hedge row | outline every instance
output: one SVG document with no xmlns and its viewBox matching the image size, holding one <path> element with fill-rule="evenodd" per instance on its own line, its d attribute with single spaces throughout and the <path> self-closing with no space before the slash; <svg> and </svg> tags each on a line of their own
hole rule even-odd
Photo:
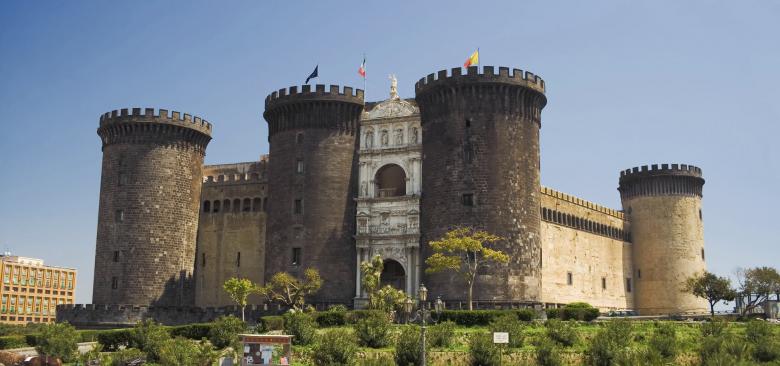
<svg viewBox="0 0 780 366">
<path fill-rule="evenodd" d="M 563 320 L 574 320 L 591 321 L 597 318 L 600 314 L 599 310 L 585 303 L 574 303 L 564 306 L 566 307 L 555 309 L 546 309 L 547 318 L 551 319 L 555 318 Z"/>
<path fill-rule="evenodd" d="M 454 322 L 458 325 L 465 326 L 485 326 L 490 324 L 494 319 L 507 314 L 514 314 L 520 321 L 532 321 L 536 316 L 536 312 L 531 309 L 520 309 L 518 310 L 445 310 L 440 313 L 438 319 L 441 321 L 450 321 Z"/>
<path fill-rule="evenodd" d="M 0 336 L 0 349 L 7 349 L 29 347 L 27 343 L 24 335 L 12 335 L 8 336 Z"/>
</svg>

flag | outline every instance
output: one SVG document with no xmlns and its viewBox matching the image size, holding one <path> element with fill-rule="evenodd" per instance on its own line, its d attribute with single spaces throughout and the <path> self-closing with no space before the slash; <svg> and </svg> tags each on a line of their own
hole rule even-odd
<svg viewBox="0 0 780 366">
<path fill-rule="evenodd" d="M 464 67 L 467 68 L 470 66 L 479 64 L 479 49 L 478 49 L 472 53 L 469 57 L 464 64 Z"/>
<path fill-rule="evenodd" d="M 358 71 L 359 75 L 361 75 L 364 79 L 366 76 L 366 68 L 365 64 L 366 64 L 365 56 L 364 55 L 363 61 L 360 66 Z"/>
<path fill-rule="evenodd" d="M 309 80 L 313 78 L 317 78 L 318 76 L 318 64 L 313 71 L 306 79 L 305 84 L 308 84 Z"/>
</svg>

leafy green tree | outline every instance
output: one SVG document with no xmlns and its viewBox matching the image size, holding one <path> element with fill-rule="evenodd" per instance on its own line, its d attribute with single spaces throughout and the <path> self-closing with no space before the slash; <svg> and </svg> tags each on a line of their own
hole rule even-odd
<svg viewBox="0 0 780 366">
<path fill-rule="evenodd" d="M 304 279 L 299 279 L 287 272 L 279 272 L 273 275 L 271 279 L 265 286 L 261 287 L 259 292 L 268 298 L 270 301 L 277 302 L 296 310 L 302 310 L 305 305 L 305 297 L 316 293 L 322 285 L 322 279 L 318 271 L 312 268 L 309 268 L 304 271 Z"/>
<path fill-rule="evenodd" d="M 250 280 L 245 278 L 238 278 L 234 277 L 229 279 L 223 284 L 223 288 L 237 305 L 241 307 L 242 321 L 245 321 L 245 308 L 247 304 L 249 294 L 260 292 L 260 288 Z"/>
<path fill-rule="evenodd" d="M 400 309 L 407 297 L 402 290 L 396 289 L 389 285 L 381 287 L 381 274 L 383 270 L 383 261 L 380 255 L 376 255 L 369 261 L 362 262 L 360 268 L 362 276 L 362 286 L 368 297 L 368 308 L 374 310 L 383 310 L 387 312 Z"/>
<path fill-rule="evenodd" d="M 743 302 L 741 313 L 744 316 L 767 300 L 774 294 L 780 297 L 780 275 L 775 268 L 769 267 L 759 267 L 748 269 L 740 269 L 737 271 L 738 291 L 738 295 Z"/>
<path fill-rule="evenodd" d="M 736 293 L 732 287 L 729 279 L 724 277 L 719 277 L 712 273 L 704 271 L 704 273 L 688 278 L 683 287 L 683 292 L 691 293 L 696 296 L 707 300 L 710 306 L 711 316 L 714 316 L 714 305 L 721 301 L 730 301 L 734 300 Z"/>
<path fill-rule="evenodd" d="M 163 366 L 199 366 L 197 362 L 197 358 L 199 351 L 198 345 L 194 342 L 185 338 L 178 337 L 173 339 L 169 339 L 163 342 L 159 350 L 159 363 Z"/>
<path fill-rule="evenodd" d="M 171 338 L 167 329 L 163 326 L 154 322 L 153 320 L 148 319 L 142 322 L 138 322 L 131 332 L 129 344 L 130 348 L 136 348 L 146 353 L 149 361 L 154 361 L 159 360 L 160 350 L 164 342 Z"/>
<path fill-rule="evenodd" d="M 37 344 L 36 351 L 45 356 L 59 358 L 64 361 L 67 362 L 74 358 L 78 347 L 77 342 L 79 338 L 77 333 L 74 327 L 67 323 L 51 323 L 41 328 L 36 335 Z"/>
<path fill-rule="evenodd" d="M 242 320 L 230 315 L 220 317 L 214 322 L 209 330 L 209 340 L 214 346 L 220 349 L 230 346 L 237 346 L 239 339 L 238 334 L 246 330 L 246 324 Z"/>
<path fill-rule="evenodd" d="M 502 238 L 484 231 L 477 231 L 471 228 L 461 227 L 448 232 L 439 240 L 428 242 L 434 252 L 425 262 L 428 266 L 426 273 L 434 273 L 446 270 L 452 270 L 462 275 L 467 285 L 468 310 L 473 310 L 473 287 L 478 271 L 483 264 L 490 261 L 502 264 L 506 264 L 509 260 L 509 256 L 499 250 L 490 249 L 486 245 L 503 240 Z"/>
</svg>

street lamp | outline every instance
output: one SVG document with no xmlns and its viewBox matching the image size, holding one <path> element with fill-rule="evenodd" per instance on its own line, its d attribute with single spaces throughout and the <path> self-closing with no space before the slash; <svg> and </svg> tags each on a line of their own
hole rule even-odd
<svg viewBox="0 0 780 366">
<path fill-rule="evenodd" d="M 407 324 L 410 321 L 414 303 L 411 299 L 412 298 L 407 298 L 403 305 L 404 306 L 404 310 L 407 316 L 406 319 Z"/>
<path fill-rule="evenodd" d="M 426 310 L 425 303 L 427 299 L 427 295 L 428 291 L 422 282 L 418 291 L 418 297 L 420 301 L 422 320 L 421 338 L 422 342 L 421 349 L 421 366 L 426 366 Z"/>
</svg>

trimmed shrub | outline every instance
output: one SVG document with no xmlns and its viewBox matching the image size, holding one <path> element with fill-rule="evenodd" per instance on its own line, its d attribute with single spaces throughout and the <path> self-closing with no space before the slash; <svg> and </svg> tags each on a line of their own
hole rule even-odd
<svg viewBox="0 0 780 366">
<path fill-rule="evenodd" d="M 28 347 L 29 345 L 26 339 L 27 337 L 23 335 L 9 335 L 7 336 L 0 336 L 0 349 L 8 349 Z"/>
<path fill-rule="evenodd" d="M 351 365 L 355 364 L 355 356 L 358 350 L 357 341 L 354 335 L 347 329 L 340 328 L 331 330 L 321 335 L 313 350 L 313 358 L 314 364 L 318 366 L 341 365 Z"/>
<path fill-rule="evenodd" d="M 677 336 L 675 328 L 673 324 L 656 322 L 654 331 L 649 340 L 648 345 L 651 350 L 658 353 L 663 358 L 669 360 L 673 360 L 676 356 L 678 352 Z"/>
<path fill-rule="evenodd" d="M 563 346 L 568 347 L 573 346 L 579 338 L 578 332 L 574 325 L 568 322 L 555 319 L 550 319 L 545 324 L 547 336 L 552 340 Z"/>
<path fill-rule="evenodd" d="M 179 326 L 172 327 L 169 329 L 172 337 L 181 337 L 194 340 L 199 340 L 209 337 L 209 333 L 213 325 L 214 324 L 208 323 L 202 324 L 191 324 Z"/>
<path fill-rule="evenodd" d="M 455 334 L 455 330 L 456 324 L 451 321 L 445 321 L 429 327 L 427 333 L 430 346 L 435 347 L 449 347 L 451 344 Z"/>
<path fill-rule="evenodd" d="M 316 333 L 316 323 L 312 317 L 308 314 L 297 312 L 289 312 L 284 315 L 284 330 L 289 334 L 294 336 L 293 340 L 293 344 L 300 345 L 307 345 L 313 343 Z"/>
<path fill-rule="evenodd" d="M 562 309 L 554 308 L 549 308 L 551 309 L 546 309 L 545 312 L 548 320 L 549 319 L 556 319 L 560 318 L 560 310 Z"/>
<path fill-rule="evenodd" d="M 221 349 L 230 346 L 236 346 L 239 340 L 238 335 L 246 330 L 246 324 L 240 319 L 232 315 L 219 317 L 212 325 L 208 333 L 208 339 L 216 348 Z"/>
<path fill-rule="evenodd" d="M 514 314 L 506 314 L 494 319 L 490 324 L 490 328 L 491 332 L 505 332 L 509 333 L 509 342 L 508 346 L 514 348 L 518 348 L 522 347 L 524 338 L 523 331 L 523 323 L 520 322 Z"/>
<path fill-rule="evenodd" d="M 590 321 L 596 319 L 599 315 L 599 310 L 591 306 L 590 304 L 582 302 L 574 302 L 576 303 L 571 303 L 564 306 L 560 313 L 562 320 L 573 320 Z"/>
<path fill-rule="evenodd" d="M 340 311 L 329 310 L 325 312 L 319 312 L 314 315 L 317 323 L 320 327 L 328 327 L 341 326 L 346 324 L 346 312 Z"/>
<path fill-rule="evenodd" d="M 109 330 L 101 331 L 96 334 L 96 340 L 103 346 L 105 351 L 111 352 L 115 352 L 124 347 L 129 347 L 132 339 L 132 329 L 120 329 L 118 330 Z"/>
<path fill-rule="evenodd" d="M 561 355 L 556 343 L 544 336 L 536 345 L 536 352 L 535 356 L 537 364 L 541 366 L 562 366 L 563 362 Z"/>
<path fill-rule="evenodd" d="M 417 366 L 421 364 L 421 330 L 419 326 L 413 325 L 405 325 L 402 328 L 395 345 L 394 356 L 395 364 L 400 365 L 410 365 Z"/>
<path fill-rule="evenodd" d="M 532 309 L 520 309 L 515 311 L 515 312 L 519 321 L 530 321 L 534 320 L 537 316 L 537 312 Z"/>
<path fill-rule="evenodd" d="M 474 333 L 469 340 L 469 344 L 470 364 L 474 366 L 499 366 L 501 363 L 501 350 L 494 342 L 490 333 Z"/>
<path fill-rule="evenodd" d="M 379 348 L 387 346 L 390 341 L 390 333 L 391 323 L 386 312 L 375 310 L 367 313 L 366 317 L 357 321 L 357 323 L 353 326 L 360 345 L 373 348 Z"/>
<path fill-rule="evenodd" d="M 264 316 L 259 319 L 260 327 L 263 332 L 267 332 L 277 330 L 284 330 L 284 316 Z"/>
<path fill-rule="evenodd" d="M 492 320 L 497 317 L 503 315 L 506 311 L 490 310 L 443 310 L 439 316 L 439 321 L 452 321 L 461 326 L 488 326 Z"/>
</svg>

